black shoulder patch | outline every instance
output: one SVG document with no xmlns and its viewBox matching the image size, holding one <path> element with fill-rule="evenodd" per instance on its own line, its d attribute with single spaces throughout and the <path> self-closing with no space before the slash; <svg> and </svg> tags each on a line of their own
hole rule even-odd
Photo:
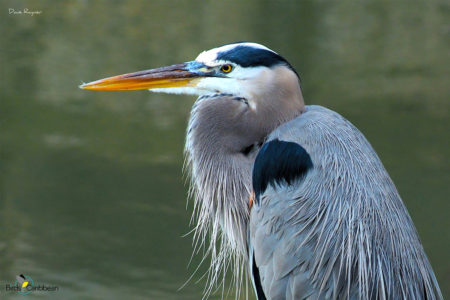
<svg viewBox="0 0 450 300">
<path fill-rule="evenodd" d="M 294 68 L 290 64 L 287 60 L 278 54 L 274 52 L 265 49 L 252 47 L 250 46 L 241 45 L 226 51 L 220 52 L 216 55 L 218 60 L 227 60 L 234 63 L 238 64 L 243 67 L 250 67 L 263 66 L 270 67 L 282 64 L 284 64 L 287 66 L 298 75 Z"/>
<path fill-rule="evenodd" d="M 302 146 L 293 142 L 282 141 L 275 139 L 264 144 L 257 156 L 254 164 L 252 178 L 256 199 L 256 204 L 258 204 L 260 195 L 264 192 L 269 184 L 272 184 L 284 182 L 290 184 L 296 179 L 305 175 L 313 166 L 310 156 Z"/>
</svg>

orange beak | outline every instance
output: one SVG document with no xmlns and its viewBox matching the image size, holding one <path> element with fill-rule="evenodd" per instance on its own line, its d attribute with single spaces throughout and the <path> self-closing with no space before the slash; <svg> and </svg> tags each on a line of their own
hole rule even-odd
<svg viewBox="0 0 450 300">
<path fill-rule="evenodd" d="M 208 76 L 208 73 L 202 72 L 206 70 L 203 65 L 194 61 L 181 64 L 177 64 L 165 67 L 131 73 L 110 77 L 103 79 L 80 85 L 81 90 L 82 89 L 104 91 L 113 91 L 134 90 L 179 87 L 192 87 L 196 85 L 199 77 Z"/>
</svg>

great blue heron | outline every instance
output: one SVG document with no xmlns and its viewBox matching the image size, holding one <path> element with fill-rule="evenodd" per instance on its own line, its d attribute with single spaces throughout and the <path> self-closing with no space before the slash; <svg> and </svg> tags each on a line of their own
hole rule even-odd
<svg viewBox="0 0 450 300">
<path fill-rule="evenodd" d="M 221 267 L 227 268 L 231 262 L 237 284 L 248 269 L 258 299 L 443 299 L 438 284 L 410 217 L 393 183 L 377 155 L 361 132 L 339 114 L 320 106 L 305 106 L 297 73 L 288 61 L 275 52 L 260 44 L 243 42 L 225 45 L 202 53 L 193 61 L 155 69 L 112 77 L 81 85 L 82 89 L 99 90 L 130 90 L 147 89 L 158 92 L 200 95 L 192 109 L 187 132 L 185 152 L 191 174 L 197 220 L 194 237 L 203 245 L 209 234 L 210 243 L 207 247 L 211 255 L 210 284 L 206 294 L 218 279 Z"/>
</svg>

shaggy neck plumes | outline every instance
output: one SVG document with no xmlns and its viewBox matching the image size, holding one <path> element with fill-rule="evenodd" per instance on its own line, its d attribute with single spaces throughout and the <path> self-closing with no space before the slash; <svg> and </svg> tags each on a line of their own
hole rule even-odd
<svg viewBox="0 0 450 300">
<path fill-rule="evenodd" d="M 259 107 L 259 114 L 252 110 L 247 99 L 227 94 L 216 94 L 200 97 L 193 106 L 189 122 L 185 149 L 186 157 L 186 164 L 191 174 L 191 188 L 190 193 L 194 198 L 194 215 L 197 220 L 194 233 L 195 247 L 196 252 L 203 247 L 207 250 L 205 255 L 211 254 L 211 264 L 208 275 L 208 283 L 205 294 L 209 294 L 219 281 L 223 280 L 227 268 L 232 268 L 236 287 L 236 293 L 240 293 L 241 283 L 247 270 L 247 227 L 249 216 L 248 200 L 252 190 L 251 181 L 251 173 L 255 157 L 268 134 L 279 125 L 292 119 L 301 114 L 304 108 L 302 97 L 296 101 L 297 105 L 289 104 L 285 106 L 289 109 L 283 109 L 283 103 L 272 113 L 261 116 L 264 107 Z M 205 244 L 208 237 L 210 244 Z"/>
<path fill-rule="evenodd" d="M 190 172 L 191 177 L 190 195 L 194 197 L 194 214 L 197 222 L 194 233 L 195 247 L 197 253 L 202 247 L 207 250 L 205 255 L 211 255 L 211 264 L 208 275 L 208 284 L 204 295 L 210 294 L 218 281 L 223 280 L 227 267 L 231 267 L 233 271 L 238 294 L 245 272 L 244 268 L 247 255 L 246 236 L 249 212 L 246 200 L 250 196 L 251 186 L 251 173 L 252 163 L 255 157 L 254 151 L 250 151 L 247 155 L 239 153 L 239 145 L 220 146 L 224 143 L 228 144 L 227 137 L 220 127 L 226 124 L 226 119 L 214 119 L 215 112 L 230 101 L 231 107 L 238 110 L 241 103 L 227 95 L 215 95 L 199 98 L 193 107 L 188 127 L 187 137 L 185 149 L 186 157 L 186 164 Z M 209 237 L 209 245 L 205 244 Z"/>
</svg>

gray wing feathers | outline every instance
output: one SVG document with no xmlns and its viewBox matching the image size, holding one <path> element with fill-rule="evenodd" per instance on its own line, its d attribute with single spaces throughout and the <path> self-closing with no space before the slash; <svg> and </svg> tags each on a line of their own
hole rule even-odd
<svg viewBox="0 0 450 300">
<path fill-rule="evenodd" d="M 314 294 L 315 288 L 309 275 L 309 263 L 310 259 L 313 255 L 313 250 L 311 243 L 307 243 L 300 248 L 294 247 L 293 239 L 298 239 L 298 234 L 293 226 L 284 228 L 283 224 L 287 222 L 282 216 L 288 216 L 285 210 L 290 208 L 278 205 L 278 201 L 290 202 L 292 198 L 283 193 L 274 195 L 274 190 L 272 189 L 266 192 L 262 200 L 263 204 L 269 198 L 272 204 L 264 208 L 263 224 L 257 223 L 260 216 L 253 218 L 253 212 L 251 219 L 251 241 L 261 280 L 267 299 L 308 299 L 308 295 Z"/>
<path fill-rule="evenodd" d="M 319 106 L 308 106 L 306 112 L 296 119 L 281 126 L 270 135 L 269 140 L 276 139 L 298 143 L 310 154 L 314 166 L 304 178 L 291 184 L 270 185 L 261 196 L 260 204 L 253 207 L 251 212 L 249 241 L 253 249 L 266 299 L 443 299 L 436 279 L 421 244 L 414 226 L 395 187 L 376 154 L 365 138 L 352 124 L 336 113 Z"/>
</svg>

